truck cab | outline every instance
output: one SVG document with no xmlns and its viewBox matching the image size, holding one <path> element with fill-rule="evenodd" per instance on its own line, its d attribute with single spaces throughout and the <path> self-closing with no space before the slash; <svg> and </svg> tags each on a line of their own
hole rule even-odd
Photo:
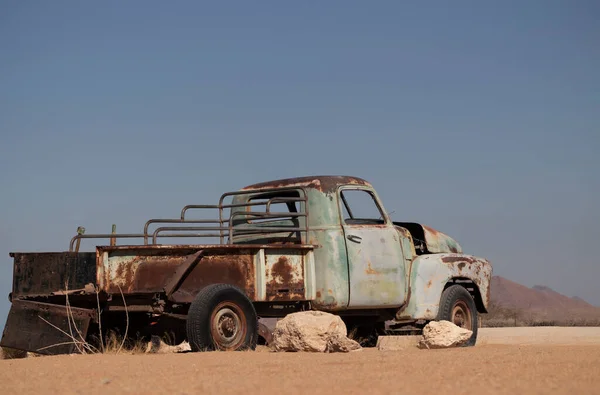
<svg viewBox="0 0 600 395">
<path fill-rule="evenodd" d="M 314 246 L 314 297 L 310 302 L 311 308 L 354 317 L 405 322 L 429 321 L 442 317 L 473 330 L 477 324 L 477 313 L 486 313 L 489 302 L 489 290 L 492 272 L 491 264 L 485 259 L 464 254 L 459 243 L 449 236 L 430 227 L 417 223 L 392 221 L 374 187 L 362 178 L 345 176 L 317 176 L 278 180 L 252 185 L 242 189 L 232 202 L 240 205 L 263 199 L 274 199 L 279 207 L 276 211 L 290 213 L 290 217 L 252 223 L 253 217 L 244 215 L 243 209 L 233 209 L 235 232 L 232 238 L 232 243 L 306 243 Z M 459 294 L 470 299 L 452 307 L 453 313 L 440 312 L 442 293 L 455 284 L 465 290 Z M 244 227 L 251 226 L 293 226 L 306 231 L 293 234 L 289 232 L 271 233 L 266 237 L 243 233 Z M 472 303 L 475 308 L 472 312 L 467 307 Z M 261 189 L 270 191 L 261 195 Z"/>
</svg>

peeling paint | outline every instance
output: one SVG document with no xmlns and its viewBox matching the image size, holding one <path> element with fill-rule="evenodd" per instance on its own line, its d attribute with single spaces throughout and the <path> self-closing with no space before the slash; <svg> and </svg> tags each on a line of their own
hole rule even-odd
<svg viewBox="0 0 600 395">
<path fill-rule="evenodd" d="M 430 255 L 422 255 L 415 258 L 412 264 L 411 275 L 411 297 L 408 304 L 397 314 L 398 318 L 408 317 L 416 319 L 435 319 L 439 308 L 440 297 L 445 285 L 454 279 L 471 280 L 473 285 L 477 287 L 482 298 L 483 307 L 487 309 L 490 299 L 490 289 L 492 273 L 492 266 L 486 259 L 460 254 L 432 254 Z"/>
</svg>

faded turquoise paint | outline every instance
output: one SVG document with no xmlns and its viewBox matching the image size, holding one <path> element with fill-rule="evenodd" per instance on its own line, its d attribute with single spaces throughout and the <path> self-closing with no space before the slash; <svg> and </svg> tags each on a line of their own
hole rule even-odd
<svg viewBox="0 0 600 395">
<path fill-rule="evenodd" d="M 348 258 L 350 289 L 350 296 L 349 309 L 379 308 L 388 308 L 399 307 L 405 302 L 406 296 L 405 267 L 402 247 L 397 230 L 386 214 L 385 209 L 375 190 L 369 186 L 341 186 L 340 191 L 351 189 L 365 191 L 372 194 L 382 213 L 384 224 L 349 224 L 342 220 L 342 225 Z M 338 211 L 342 213 L 342 203 L 338 199 Z"/>
<path fill-rule="evenodd" d="M 312 303 L 315 309 L 327 311 L 337 311 L 346 309 L 349 303 L 349 287 L 348 260 L 344 236 L 340 221 L 337 195 L 336 191 L 323 192 L 317 189 L 310 188 L 308 192 L 309 216 L 309 243 L 318 246 L 314 249 L 317 297 Z"/>
<path fill-rule="evenodd" d="M 350 279 L 350 302 L 348 308 L 372 308 L 399 307 L 404 303 L 406 294 L 405 279 L 405 268 L 403 261 L 401 245 L 398 240 L 398 235 L 393 227 L 385 226 L 353 226 L 344 225 L 346 236 L 350 235 L 361 237 L 360 243 L 353 242 L 346 237 L 346 244 L 348 252 Z"/>
<path fill-rule="evenodd" d="M 310 183 L 311 187 L 306 188 L 308 204 L 308 217 L 309 223 L 308 244 L 314 244 L 316 298 L 312 302 L 313 306 L 319 310 L 334 311 L 346 309 L 349 302 L 349 286 L 348 263 L 345 240 L 340 221 L 337 196 L 335 190 L 324 192 L 318 189 L 319 183 Z M 234 243 L 238 244 L 260 242 L 262 238 L 267 236 L 247 235 L 234 237 Z M 261 192 L 249 192 L 249 194 L 238 195 L 234 197 L 232 203 L 237 204 L 244 204 L 254 195 Z M 286 237 L 290 232 L 270 233 L 267 238 L 280 237 Z M 291 220 L 273 222 L 292 226 Z M 305 211 L 304 202 L 300 203 L 300 211 Z M 241 212 L 244 208 L 235 208 L 231 212 Z M 300 221 L 300 226 L 304 227 L 305 216 Z"/>
<path fill-rule="evenodd" d="M 410 263 L 416 255 L 415 248 L 414 250 L 413 240 L 411 235 L 409 231 L 404 228 L 395 225 L 395 229 L 398 233 L 399 240 L 402 247 L 403 254 L 404 260 Z"/>
<path fill-rule="evenodd" d="M 467 255 L 448 253 L 443 254 L 422 255 L 415 258 L 412 263 L 410 271 L 410 296 L 408 305 L 397 314 L 398 318 L 420 319 L 431 320 L 436 318 L 439 308 L 440 296 L 446 284 L 453 279 L 470 279 L 479 291 L 483 302 L 483 306 L 486 311 L 489 304 L 492 265 L 485 259 Z"/>
<path fill-rule="evenodd" d="M 338 311 L 355 308 L 398 307 L 405 304 L 397 316 L 399 318 L 435 320 L 439 307 L 440 296 L 446 284 L 454 278 L 471 279 L 482 296 L 483 310 L 487 309 L 492 269 L 487 260 L 462 254 L 462 249 L 457 241 L 441 232 L 422 225 L 423 234 L 429 254 L 417 256 L 412 235 L 406 228 L 395 225 L 391 222 L 377 193 L 371 185 L 364 180 L 346 177 L 305 177 L 300 179 L 279 180 L 245 188 L 249 193 L 234 197 L 233 203 L 244 203 L 261 189 L 283 187 L 303 187 L 307 195 L 309 219 L 308 243 L 314 245 L 316 298 L 311 301 L 314 309 L 329 311 Z M 386 225 L 365 225 L 347 226 L 342 222 L 339 189 L 345 185 L 367 190 L 373 194 L 383 212 Z M 348 231 L 361 233 L 364 241 L 361 247 L 351 245 L 346 237 Z M 261 235 L 235 236 L 234 243 L 250 243 L 260 241 Z M 289 220 L 276 222 L 289 226 L 293 224 Z M 300 211 L 307 211 L 302 201 Z M 288 233 L 282 233 L 273 236 L 285 237 Z M 304 227 L 304 218 L 300 218 L 300 224 Z M 350 265 L 348 259 L 349 253 L 351 257 Z"/>
<path fill-rule="evenodd" d="M 339 229 L 325 229 L 310 231 L 318 241 L 321 246 L 314 249 L 315 261 L 316 285 L 316 298 L 312 303 L 316 309 L 327 311 L 334 311 L 343 310 L 347 308 L 349 301 L 349 283 L 346 248 L 344 238 L 341 228 Z"/>
<path fill-rule="evenodd" d="M 403 258 L 399 264 L 403 266 L 405 275 L 403 285 L 405 289 L 405 299 L 404 304 L 408 301 L 409 296 L 410 282 L 410 277 L 411 263 L 416 255 L 412 237 L 410 233 L 407 229 L 398 226 L 394 226 L 396 231 L 397 231 L 401 247 L 402 248 Z"/>
</svg>

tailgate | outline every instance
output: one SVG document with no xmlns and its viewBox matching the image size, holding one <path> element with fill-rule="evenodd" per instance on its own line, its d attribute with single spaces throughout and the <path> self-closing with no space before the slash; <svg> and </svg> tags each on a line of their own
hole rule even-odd
<svg viewBox="0 0 600 395">
<path fill-rule="evenodd" d="M 14 258 L 12 298 L 43 296 L 68 288 L 70 290 L 85 289 L 86 284 L 96 284 L 96 252 L 77 253 L 73 252 L 49 252 L 47 253 L 11 253 L 10 255 Z"/>
<path fill-rule="evenodd" d="M 42 354 L 55 354 L 74 353 L 78 350 L 73 340 L 81 341 L 86 338 L 90 321 L 96 314 L 95 310 L 70 307 L 69 315 L 66 306 L 19 300 L 13 300 L 0 343 L 0 346 Z"/>
</svg>

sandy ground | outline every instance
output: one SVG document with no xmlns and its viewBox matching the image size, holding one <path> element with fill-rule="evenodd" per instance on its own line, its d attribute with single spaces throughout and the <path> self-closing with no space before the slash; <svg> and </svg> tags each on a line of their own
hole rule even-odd
<svg viewBox="0 0 600 395">
<path fill-rule="evenodd" d="M 381 351 L 370 349 L 344 354 L 272 353 L 263 348 L 255 352 L 230 352 L 129 355 L 80 355 L 47 357 L 0 361 L 0 394 L 44 393 L 85 394 L 115 393 L 190 394 L 218 393 L 223 394 L 253 393 L 320 394 L 342 393 L 347 394 L 460 394 L 465 393 L 504 394 L 518 393 L 537 394 L 600 394 L 600 328 L 503 328 L 483 330 L 480 343 L 475 347 L 443 350 L 422 350 L 412 347 L 399 351 Z"/>
<path fill-rule="evenodd" d="M 577 328 L 569 327 L 519 327 L 517 328 L 481 328 L 478 337 L 478 344 L 517 344 L 524 345 L 545 344 L 568 345 L 600 345 L 600 327 L 581 327 Z"/>
</svg>

